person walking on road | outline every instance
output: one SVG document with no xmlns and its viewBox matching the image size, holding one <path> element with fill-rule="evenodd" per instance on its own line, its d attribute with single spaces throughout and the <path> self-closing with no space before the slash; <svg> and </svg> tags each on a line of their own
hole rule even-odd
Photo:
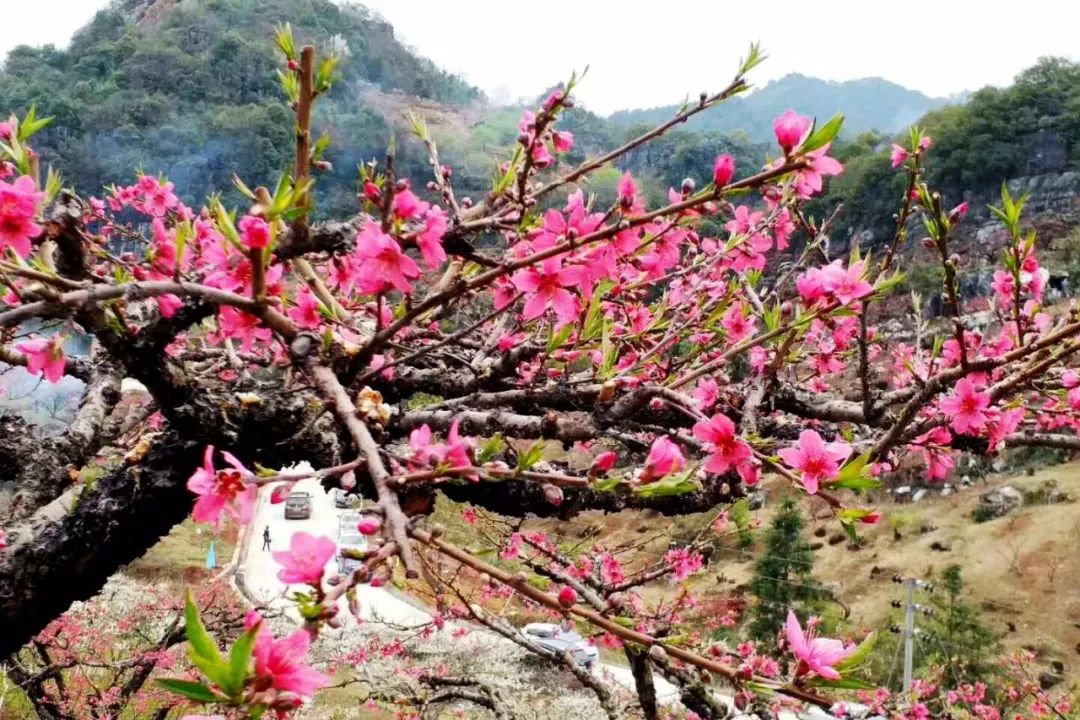
<svg viewBox="0 0 1080 720">
<path fill-rule="evenodd" d="M 263 543 L 262 548 L 264 551 L 270 549 L 270 535 L 269 528 L 267 525 L 264 529 L 263 538 Z"/>
</svg>

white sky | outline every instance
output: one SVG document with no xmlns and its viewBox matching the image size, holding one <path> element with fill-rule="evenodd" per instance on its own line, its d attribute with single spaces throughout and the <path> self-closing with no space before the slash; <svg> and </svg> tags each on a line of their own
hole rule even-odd
<svg viewBox="0 0 1080 720">
<path fill-rule="evenodd" d="M 738 0 L 671 0 L 659 3 L 642 0 L 369 0 L 365 3 L 394 24 L 399 37 L 444 68 L 461 75 L 497 99 L 532 96 L 589 64 L 590 72 L 577 97 L 598 112 L 674 103 L 726 84 L 750 40 L 760 40 L 770 57 L 750 78 L 758 84 L 794 71 L 836 81 L 877 75 L 932 95 L 947 95 L 992 84 L 1003 86 L 1042 55 L 1062 55 L 1080 60 L 1080 3 L 1075 0 L 938 0 L 932 3 L 900 3 L 889 0 Z M 0 0 L 0 55 L 18 43 L 64 45 L 106 0 Z"/>
</svg>

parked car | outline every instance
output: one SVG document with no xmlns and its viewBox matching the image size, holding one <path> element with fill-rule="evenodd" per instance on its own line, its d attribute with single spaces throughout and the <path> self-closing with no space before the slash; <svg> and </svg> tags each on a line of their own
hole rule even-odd
<svg viewBox="0 0 1080 720">
<path fill-rule="evenodd" d="M 543 648 L 560 653 L 569 652 L 579 665 L 591 669 L 597 664 L 599 655 L 596 647 L 591 645 L 580 635 L 573 631 L 567 631 L 558 625 L 549 623 L 532 623 L 525 626 L 522 631 L 526 638 Z"/>
<path fill-rule="evenodd" d="M 312 512 L 312 498 L 310 493 L 304 492 L 293 492 L 288 495 L 285 502 L 284 517 L 287 519 L 310 519 Z"/>
<path fill-rule="evenodd" d="M 343 521 L 339 526 L 338 537 L 338 553 L 337 560 L 339 574 L 348 574 L 357 569 L 363 563 L 359 556 L 367 550 L 367 539 L 358 531 L 356 522 L 347 523 Z"/>
<path fill-rule="evenodd" d="M 361 497 L 355 493 L 351 493 L 341 488 L 336 488 L 332 490 L 335 507 L 342 509 L 359 508 L 361 504 Z"/>
</svg>

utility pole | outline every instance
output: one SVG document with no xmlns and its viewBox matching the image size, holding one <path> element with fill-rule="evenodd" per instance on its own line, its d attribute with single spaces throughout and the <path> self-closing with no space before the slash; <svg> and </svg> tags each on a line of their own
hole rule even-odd
<svg viewBox="0 0 1080 720">
<path fill-rule="evenodd" d="M 932 614 L 932 609 L 918 606 L 915 601 L 915 592 L 925 590 L 933 593 L 933 584 L 916 579 L 905 579 L 898 574 L 893 576 L 893 582 L 904 586 L 907 591 L 906 604 L 903 604 L 905 610 L 904 625 L 902 629 L 895 624 L 890 627 L 892 632 L 898 634 L 903 633 L 904 643 L 904 658 L 902 691 L 905 692 L 911 689 L 913 683 L 914 645 L 916 633 L 915 621 L 916 613 L 920 609 L 927 615 Z M 894 599 L 891 603 L 893 607 L 899 609 L 903 603 L 898 599 Z M 897 656 L 894 654 L 893 663 Z"/>
<path fill-rule="evenodd" d="M 903 691 L 910 691 L 913 681 L 913 663 L 916 605 L 914 601 L 914 593 L 919 584 L 919 580 L 909 579 L 903 583 L 907 589 L 907 602 L 905 608 L 904 646 Z"/>
</svg>

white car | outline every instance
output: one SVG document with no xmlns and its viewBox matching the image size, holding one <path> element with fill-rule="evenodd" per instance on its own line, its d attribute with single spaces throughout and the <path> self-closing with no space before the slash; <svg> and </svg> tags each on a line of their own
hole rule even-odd
<svg viewBox="0 0 1080 720">
<path fill-rule="evenodd" d="M 343 516 L 340 521 L 337 541 L 338 547 L 338 553 L 337 560 L 339 573 L 343 575 L 354 571 L 362 565 L 359 555 L 367 550 L 367 539 L 357 529 L 359 514 L 355 518 Z"/>
<path fill-rule="evenodd" d="M 591 669 L 598 663 L 599 657 L 597 648 L 589 643 L 577 632 L 565 630 L 557 624 L 547 623 L 532 623 L 525 626 L 522 630 L 523 635 L 538 646 L 558 653 L 569 652 L 579 666 Z"/>
</svg>

